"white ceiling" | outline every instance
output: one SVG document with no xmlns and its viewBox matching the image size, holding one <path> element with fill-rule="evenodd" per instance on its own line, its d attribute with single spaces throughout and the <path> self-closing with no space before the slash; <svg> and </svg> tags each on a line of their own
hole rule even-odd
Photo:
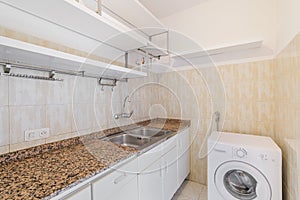
<svg viewBox="0 0 300 200">
<path fill-rule="evenodd" d="M 139 0 L 142 4 L 150 10 L 156 17 L 160 19 L 171 15 L 173 14 L 197 5 L 208 0 L 183 0 L 185 1 L 179 0 Z"/>
</svg>

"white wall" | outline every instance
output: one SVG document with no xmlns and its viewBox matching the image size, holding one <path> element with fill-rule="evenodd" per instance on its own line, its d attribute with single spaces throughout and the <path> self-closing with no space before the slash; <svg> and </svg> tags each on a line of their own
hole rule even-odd
<svg viewBox="0 0 300 200">
<path fill-rule="evenodd" d="M 277 42 L 276 53 L 278 53 L 287 46 L 290 41 L 300 32 L 300 1 L 298 0 L 277 0 L 278 5 L 278 9 L 276 17 L 277 31 L 278 35 L 277 36 Z"/>
<path fill-rule="evenodd" d="M 276 1 L 270 0 L 208 0 L 210 1 L 205 1 L 198 5 L 175 14 L 161 19 L 164 24 L 171 29 L 181 32 L 194 40 L 205 49 L 210 49 L 253 41 L 262 40 L 266 46 L 274 50 L 276 46 L 276 32 L 275 34 L 276 27 L 275 25 Z"/>
</svg>

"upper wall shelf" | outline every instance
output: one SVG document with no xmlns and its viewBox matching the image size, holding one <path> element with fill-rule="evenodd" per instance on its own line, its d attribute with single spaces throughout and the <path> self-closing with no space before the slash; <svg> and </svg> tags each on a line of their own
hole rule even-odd
<svg viewBox="0 0 300 200">
<path fill-rule="evenodd" d="M 111 17 L 104 14 L 101 16 L 92 10 L 74 0 L 54 0 L 44 1 L 28 0 L 24 1 L 14 0 L 1 0 L 2 4 L 11 7 L 16 11 L 22 11 L 35 17 L 63 28 L 99 42 L 115 47 L 122 51 L 126 51 L 139 48 L 148 44 L 148 38 L 145 38 L 135 30 L 132 30 Z M 2 15 L 8 14 L 6 15 L 13 17 L 19 17 L 17 16 L 13 16 L 9 9 L 2 9 Z M 13 24 L 16 26 L 23 26 L 22 22 L 26 22 L 27 19 L 22 19 L 19 24 Z M 40 29 L 48 30 L 47 23 L 44 23 L 45 27 L 38 27 Z M 56 37 L 66 37 L 60 35 Z"/>
<path fill-rule="evenodd" d="M 263 41 L 256 41 L 254 42 L 250 42 L 213 49 L 207 50 L 202 50 L 190 52 L 181 53 L 172 56 L 168 59 L 164 59 L 158 62 L 152 64 L 146 67 L 150 70 L 157 73 L 166 72 L 175 70 L 186 69 L 195 67 L 199 68 L 204 67 L 209 67 L 219 65 L 230 64 L 243 61 L 243 60 L 248 62 L 253 61 L 253 58 L 264 58 L 264 59 L 268 58 L 273 54 L 272 50 L 267 47 L 263 45 Z"/>
<path fill-rule="evenodd" d="M 0 37 L 0 58 L 2 62 L 17 62 L 22 64 L 38 66 L 46 68 L 50 68 L 54 70 L 67 70 L 76 72 L 80 71 L 84 71 L 85 74 L 90 74 L 96 77 L 102 77 L 116 79 L 120 80 L 127 78 L 133 78 L 144 77 L 148 75 L 144 72 L 133 70 L 128 68 L 117 66 L 94 60 L 89 59 L 82 57 L 47 48 L 4 37 Z"/>
<path fill-rule="evenodd" d="M 140 30 L 149 36 L 155 35 L 167 31 L 167 29 L 149 10 L 138 0 L 102 0 L 104 8 L 106 8 L 112 11 L 125 20 L 136 27 L 137 28 L 142 29 Z M 94 1 L 95 3 L 95 0 L 81 0 L 85 2 L 88 1 Z M 126 8 L 126 7 L 131 9 L 123 9 Z"/>
</svg>

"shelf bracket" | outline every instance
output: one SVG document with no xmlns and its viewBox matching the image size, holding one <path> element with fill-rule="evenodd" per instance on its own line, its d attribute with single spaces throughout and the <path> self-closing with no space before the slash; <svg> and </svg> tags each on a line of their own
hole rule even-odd
<svg viewBox="0 0 300 200">
<path fill-rule="evenodd" d="M 102 78 L 102 76 L 99 80 L 99 84 L 101 87 L 101 91 L 104 91 L 104 86 L 112 87 L 111 88 L 112 92 L 114 87 L 115 87 L 118 80 L 116 79 Z"/>
<path fill-rule="evenodd" d="M 5 64 L 3 67 L 3 69 L 4 73 L 5 73 L 9 74 L 11 70 L 11 65 L 9 64 Z"/>
<path fill-rule="evenodd" d="M 128 52 L 125 52 L 125 68 L 128 68 Z"/>
<path fill-rule="evenodd" d="M 97 5 L 97 12 L 101 17 L 102 13 L 102 4 L 101 0 L 97 0 L 98 4 Z"/>
</svg>

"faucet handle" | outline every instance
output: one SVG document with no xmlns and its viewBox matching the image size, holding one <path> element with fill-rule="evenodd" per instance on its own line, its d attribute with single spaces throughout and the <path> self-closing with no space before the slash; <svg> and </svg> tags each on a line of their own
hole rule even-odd
<svg viewBox="0 0 300 200">
<path fill-rule="evenodd" d="M 114 119 L 119 119 L 119 114 L 114 114 Z"/>
<path fill-rule="evenodd" d="M 129 115 L 129 118 L 133 115 L 134 111 L 135 110 L 132 110 Z"/>
</svg>

